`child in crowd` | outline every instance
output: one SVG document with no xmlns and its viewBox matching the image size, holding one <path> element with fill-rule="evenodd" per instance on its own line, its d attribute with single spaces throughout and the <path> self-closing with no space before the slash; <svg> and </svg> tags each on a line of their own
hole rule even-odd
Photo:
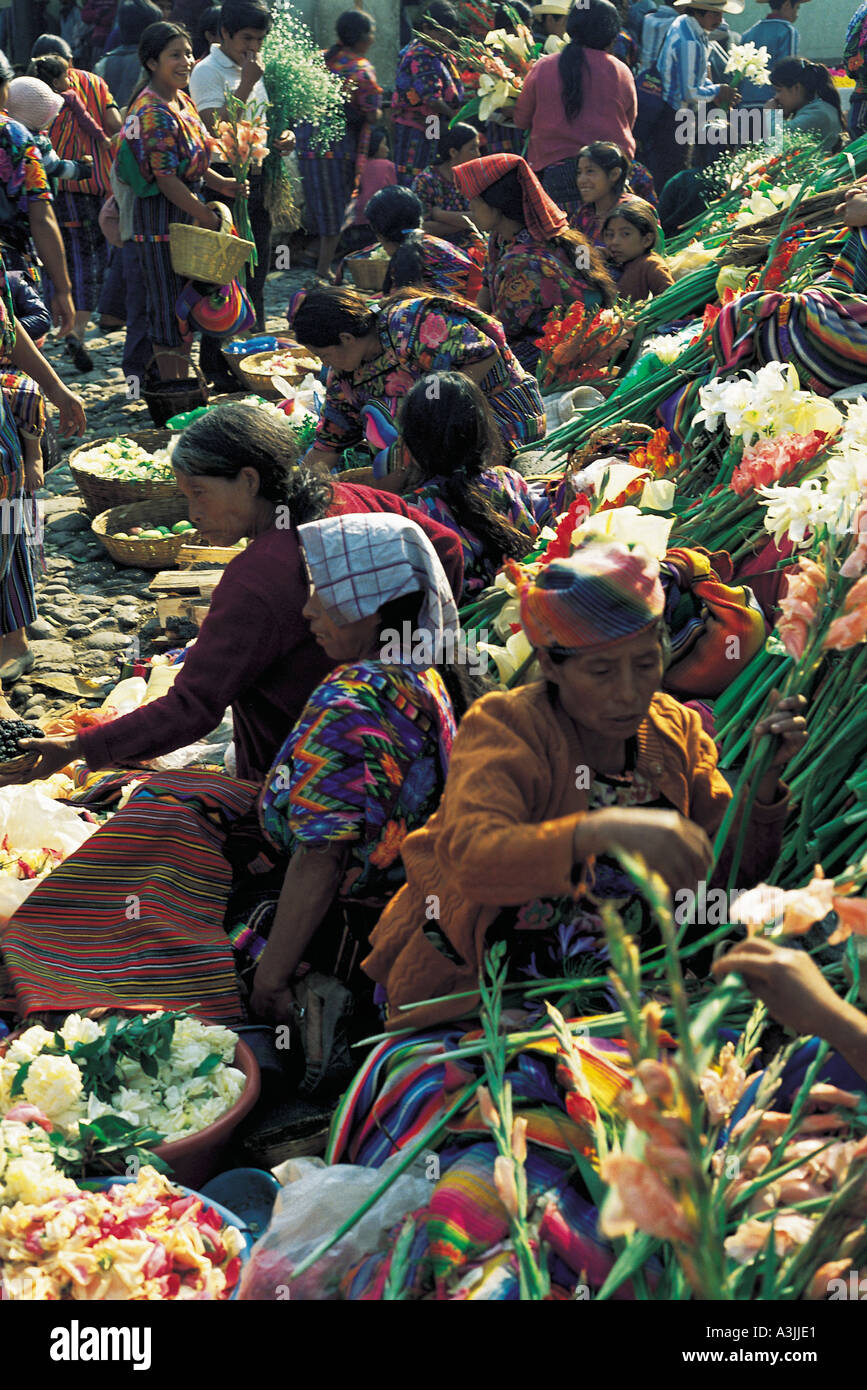
<svg viewBox="0 0 867 1390">
<path fill-rule="evenodd" d="M 10 117 L 28 129 L 39 152 L 52 192 L 56 193 L 59 180 L 80 180 L 89 178 L 93 170 L 93 161 L 89 156 L 78 159 L 63 159 L 56 153 L 46 132 L 64 106 L 64 98 L 43 81 L 35 77 L 24 76 L 15 78 L 10 84 L 6 110 Z"/>
<path fill-rule="evenodd" d="M 353 225 L 370 231 L 370 242 L 375 239 L 366 216 L 366 207 L 371 198 L 382 189 L 396 185 L 397 181 L 396 167 L 391 159 L 387 133 L 384 127 L 378 126 L 371 132 L 368 155 L 362 172 Z"/>
<path fill-rule="evenodd" d="M 655 251 L 660 235 L 660 225 L 654 209 L 641 199 L 633 198 L 620 201 L 606 216 L 602 231 L 605 244 L 617 278 L 618 298 L 639 301 L 660 293 L 674 282 L 664 258 Z"/>
<path fill-rule="evenodd" d="M 603 220 L 626 193 L 631 166 L 631 161 L 616 143 L 605 141 L 595 141 L 581 149 L 578 156 L 577 185 L 583 204 L 572 216 L 569 226 L 581 232 L 594 244 L 601 247 L 605 245 L 602 235 Z"/>
</svg>

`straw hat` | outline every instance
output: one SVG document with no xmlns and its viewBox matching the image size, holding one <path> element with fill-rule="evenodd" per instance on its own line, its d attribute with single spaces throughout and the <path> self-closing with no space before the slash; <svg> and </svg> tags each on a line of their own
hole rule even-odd
<svg viewBox="0 0 867 1390">
<path fill-rule="evenodd" d="M 541 17 L 547 15 L 562 17 L 568 16 L 575 0 L 543 0 L 543 2 L 532 6 L 532 16 Z"/>
<path fill-rule="evenodd" d="M 736 14 L 743 13 L 745 6 L 745 0 L 673 0 L 674 8 L 684 10 L 690 8 L 696 8 L 711 11 L 717 11 L 721 14 L 725 13 Z"/>
</svg>

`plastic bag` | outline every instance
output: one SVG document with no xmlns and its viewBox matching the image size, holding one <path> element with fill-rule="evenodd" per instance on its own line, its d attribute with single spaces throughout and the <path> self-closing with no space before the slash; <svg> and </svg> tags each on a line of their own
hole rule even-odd
<svg viewBox="0 0 867 1390">
<path fill-rule="evenodd" d="M 0 841 L 19 852 L 47 849 L 55 850 L 65 859 L 90 837 L 98 827 L 81 819 L 71 808 L 59 804 L 33 786 L 15 786 L 0 789 Z M 4 926 L 46 874 L 30 879 L 20 880 L 7 873 L 0 873 L 0 929 Z"/>
<path fill-rule="evenodd" d="M 318 1301 L 334 1299 L 340 1278 L 363 1256 L 376 1250 L 391 1228 L 409 1212 L 427 1205 L 432 1187 L 425 1179 L 402 1174 L 339 1242 L 298 1279 L 289 1281 L 294 1268 L 356 1211 L 388 1176 L 389 1169 L 399 1163 L 402 1155 L 397 1155 L 378 1169 L 349 1165 L 320 1166 L 320 1160 L 295 1159 L 288 1175 L 296 1179 L 280 1189 L 268 1229 L 255 1246 L 242 1278 L 238 1299 L 250 1301 L 275 1301 L 287 1298 Z"/>
</svg>

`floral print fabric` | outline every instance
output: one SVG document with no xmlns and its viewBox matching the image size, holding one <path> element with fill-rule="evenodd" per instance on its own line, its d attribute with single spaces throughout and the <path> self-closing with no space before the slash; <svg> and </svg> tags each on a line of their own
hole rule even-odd
<svg viewBox="0 0 867 1390">
<path fill-rule="evenodd" d="M 392 112 L 394 121 L 423 130 L 433 102 L 441 101 L 453 108 L 460 106 L 464 98 L 463 88 L 455 69 L 425 45 L 421 39 L 415 39 L 400 53 L 392 101 Z"/>
<path fill-rule="evenodd" d="M 29 235 L 28 208 L 31 201 L 51 201 L 51 194 L 47 176 L 38 151 L 29 132 L 25 127 L 9 118 L 6 113 L 0 112 L 0 178 L 12 216 L 7 225 Z"/>
<path fill-rule="evenodd" d="M 360 411 L 368 401 L 380 399 L 393 416 L 400 401 L 419 378 L 429 372 L 455 370 L 498 353 L 504 358 L 508 378 L 514 385 L 523 379 L 523 372 L 507 347 L 499 324 L 478 311 L 471 318 L 466 314 L 451 311 L 447 301 L 438 299 L 408 298 L 380 314 L 377 326 L 382 349 L 376 357 L 364 363 L 352 374 L 329 371 L 325 398 L 315 440 L 322 449 L 341 451 L 364 439 Z"/>
<path fill-rule="evenodd" d="M 570 261 L 569 252 L 556 243 L 535 241 L 525 228 L 506 244 L 492 236 L 484 281 L 491 295 L 492 312 L 501 322 L 509 342 L 523 363 L 534 365 L 539 353 L 532 341 L 542 334 L 545 322 L 552 309 L 562 306 L 567 307 L 579 300 L 589 309 L 601 307 L 601 295 L 591 290 Z"/>
<path fill-rule="evenodd" d="M 486 552 L 478 537 L 459 523 L 441 493 L 443 479 L 433 478 L 417 490 L 404 494 L 404 501 L 419 508 L 432 518 L 455 532 L 461 541 L 464 561 L 464 595 L 474 594 L 491 584 L 504 559 Z M 507 467 L 498 467 L 487 470 L 473 480 L 487 495 L 494 509 L 527 537 L 527 550 L 531 549 L 539 532 L 539 527 L 534 512 L 533 499 L 526 481 L 518 472 Z"/>
<path fill-rule="evenodd" d="M 269 774 L 260 801 L 260 821 L 267 839 L 289 855 L 299 846 L 314 848 L 341 842 L 351 848 L 339 896 L 357 901 L 382 904 L 404 881 L 400 849 L 407 834 L 424 824 L 436 808 L 442 791 L 456 728 L 452 704 L 438 671 L 431 666 L 421 671 L 371 660 L 339 666 L 316 688 Z"/>
</svg>

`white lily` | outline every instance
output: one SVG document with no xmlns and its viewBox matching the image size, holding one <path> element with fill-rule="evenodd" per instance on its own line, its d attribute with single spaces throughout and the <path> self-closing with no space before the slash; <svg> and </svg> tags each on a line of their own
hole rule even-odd
<svg viewBox="0 0 867 1390">
<path fill-rule="evenodd" d="M 786 535 L 795 546 L 803 545 L 808 532 L 814 531 L 819 525 L 833 523 L 835 516 L 836 504 L 825 496 L 821 480 L 813 478 L 807 480 L 796 486 L 769 485 L 761 487 L 757 490 L 767 509 L 764 525 L 766 530 L 772 533 L 778 547 Z"/>
<path fill-rule="evenodd" d="M 607 540 L 622 542 L 626 544 L 640 544 L 652 555 L 661 560 L 666 554 L 670 534 L 675 518 L 666 518 L 655 514 L 645 515 L 635 506 L 625 506 L 613 510 L 597 513 L 587 519 L 573 534 L 571 541 L 573 548 L 582 543 L 590 536 L 602 537 Z"/>
<path fill-rule="evenodd" d="M 516 100 L 516 94 L 512 84 L 504 79 L 496 79 L 487 74 L 482 74 L 479 80 L 478 93 L 480 98 L 479 113 L 480 120 L 488 120 L 495 111 L 501 110 L 510 102 Z"/>
<path fill-rule="evenodd" d="M 477 643 L 477 651 L 493 659 L 497 669 L 498 680 L 505 685 L 532 654 L 533 650 L 523 630 L 511 635 L 504 646 L 483 642 Z"/>
</svg>

